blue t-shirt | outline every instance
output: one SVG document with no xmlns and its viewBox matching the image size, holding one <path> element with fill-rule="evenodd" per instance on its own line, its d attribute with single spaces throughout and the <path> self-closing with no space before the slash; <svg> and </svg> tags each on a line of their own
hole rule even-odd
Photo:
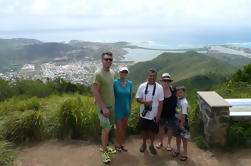
<svg viewBox="0 0 251 166">
<path fill-rule="evenodd" d="M 123 87 L 120 81 L 120 79 L 116 79 L 114 82 L 114 86 L 115 104 L 115 119 L 118 120 L 123 119 L 121 118 L 128 117 L 130 114 L 130 107 L 132 100 L 132 82 L 128 80 L 126 80 L 126 87 Z"/>
</svg>

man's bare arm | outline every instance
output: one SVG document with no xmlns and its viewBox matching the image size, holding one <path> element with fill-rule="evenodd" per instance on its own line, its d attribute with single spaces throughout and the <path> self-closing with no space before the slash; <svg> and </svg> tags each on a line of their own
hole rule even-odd
<svg viewBox="0 0 251 166">
<path fill-rule="evenodd" d="M 143 98 L 137 98 L 137 102 L 141 104 L 151 105 L 152 103 L 152 101 L 151 100 L 147 101 L 142 99 Z"/>
<path fill-rule="evenodd" d="M 101 108 L 105 116 L 109 116 L 109 114 L 110 114 L 108 109 L 106 107 L 100 94 L 100 86 L 98 84 L 94 83 L 92 86 L 93 91 L 93 95 L 95 99 L 96 104 Z"/>
</svg>

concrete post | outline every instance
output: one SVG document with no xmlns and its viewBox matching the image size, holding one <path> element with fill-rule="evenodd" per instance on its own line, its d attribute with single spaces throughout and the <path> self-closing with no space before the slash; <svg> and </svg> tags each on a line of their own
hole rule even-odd
<svg viewBox="0 0 251 166">
<path fill-rule="evenodd" d="M 229 126 L 230 116 L 229 111 L 229 107 L 231 107 L 231 105 L 227 102 L 219 95 L 216 92 L 212 91 L 208 91 L 206 92 L 197 92 L 198 96 L 199 112 L 200 110 L 199 115 L 200 115 L 203 121 L 204 125 L 204 132 L 206 140 L 207 141 L 209 145 L 223 145 L 227 142 L 226 141 L 227 130 Z"/>
</svg>

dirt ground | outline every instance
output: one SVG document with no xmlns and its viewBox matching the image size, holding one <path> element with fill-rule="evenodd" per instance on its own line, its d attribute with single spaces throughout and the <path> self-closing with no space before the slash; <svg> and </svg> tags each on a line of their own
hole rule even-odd
<svg viewBox="0 0 251 166">
<path fill-rule="evenodd" d="M 128 152 L 122 152 L 112 156 L 112 162 L 108 165 L 113 166 L 154 166 L 198 166 L 251 166 L 251 149 L 240 149 L 233 152 L 222 152 L 218 151 L 212 152 L 199 149 L 193 142 L 189 142 L 189 148 L 188 146 L 189 155 L 189 159 L 185 162 L 180 161 L 178 158 L 174 158 L 164 149 L 157 150 L 158 154 L 155 156 L 151 155 L 148 150 L 144 153 L 139 153 L 139 148 L 141 144 L 140 138 L 136 136 L 132 136 L 127 141 L 127 146 L 129 150 Z M 95 144 L 85 141 L 70 141 L 48 140 L 49 141 L 42 142 L 35 144 L 31 144 L 18 148 L 17 159 L 15 163 L 16 166 L 94 166 L 107 165 L 102 163 L 101 157 L 101 153 L 99 151 L 99 145 Z"/>
</svg>

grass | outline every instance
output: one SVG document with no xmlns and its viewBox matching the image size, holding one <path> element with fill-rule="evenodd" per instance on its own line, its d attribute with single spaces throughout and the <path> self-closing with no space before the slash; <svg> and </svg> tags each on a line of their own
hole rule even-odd
<svg viewBox="0 0 251 166">
<path fill-rule="evenodd" d="M 13 145 L 10 143 L 6 141 L 0 140 L 0 165 L 3 166 L 12 166 L 15 159 L 15 154 L 13 149 Z"/>
<path fill-rule="evenodd" d="M 3 127 L 1 130 L 3 137 L 7 140 L 12 142 L 19 143 L 26 141 L 30 141 L 37 140 L 41 139 L 43 136 L 44 123 L 42 115 L 40 111 L 32 110 L 28 110 L 30 111 L 21 112 L 17 112 L 11 117 L 9 117 L 3 125 Z"/>
</svg>

